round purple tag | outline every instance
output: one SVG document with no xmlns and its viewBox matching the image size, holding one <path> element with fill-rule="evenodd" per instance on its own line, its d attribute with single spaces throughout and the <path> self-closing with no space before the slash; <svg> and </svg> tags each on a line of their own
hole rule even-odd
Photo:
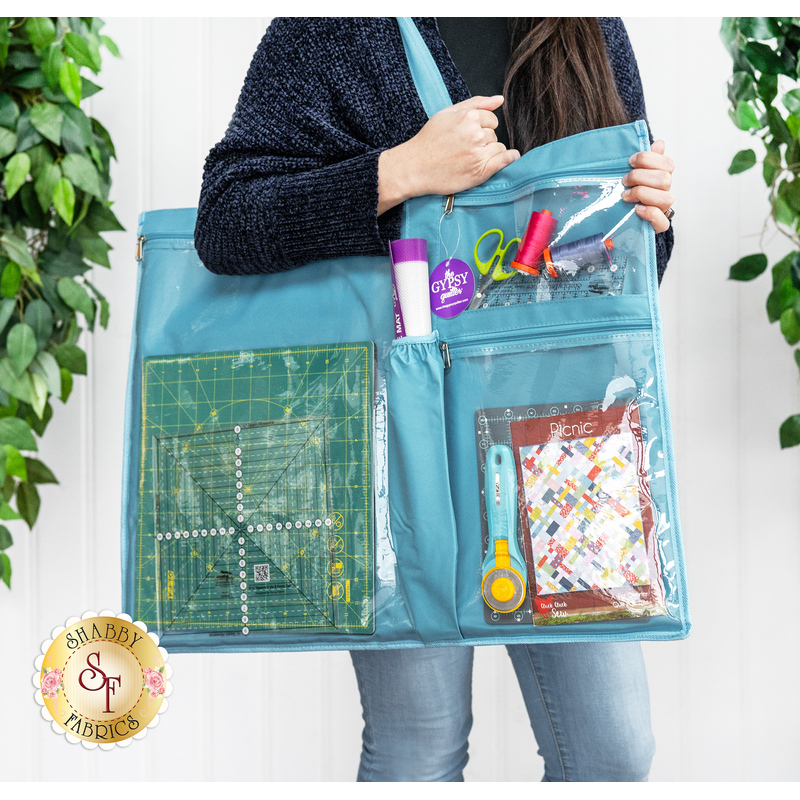
<svg viewBox="0 0 800 800">
<path fill-rule="evenodd" d="M 455 258 L 442 261 L 433 271 L 430 277 L 430 292 L 431 312 L 442 318 L 453 318 L 462 312 L 469 304 L 473 297 L 475 289 L 475 282 L 473 272 L 467 263 Z"/>
</svg>

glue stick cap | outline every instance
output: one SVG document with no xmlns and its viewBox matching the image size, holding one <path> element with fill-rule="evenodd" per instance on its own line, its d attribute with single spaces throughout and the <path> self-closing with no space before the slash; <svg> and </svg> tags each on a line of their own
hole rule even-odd
<svg viewBox="0 0 800 800">
<path fill-rule="evenodd" d="M 410 238 L 390 241 L 390 250 L 392 259 L 394 263 L 399 263 L 409 261 L 427 261 L 427 241 L 423 238 Z"/>
</svg>

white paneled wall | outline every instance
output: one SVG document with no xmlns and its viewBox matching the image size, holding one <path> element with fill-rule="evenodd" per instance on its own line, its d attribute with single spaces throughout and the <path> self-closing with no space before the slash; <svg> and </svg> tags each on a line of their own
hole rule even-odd
<svg viewBox="0 0 800 800">
<path fill-rule="evenodd" d="M 136 272 L 133 256 L 137 214 L 144 209 L 196 206 L 205 154 L 224 133 L 252 54 L 269 20 L 263 19 L 108 19 L 107 31 L 119 44 L 123 59 L 106 58 L 100 82 L 107 89 L 86 103 L 114 137 L 119 159 L 113 170 L 115 210 L 128 231 L 111 235 L 113 270 L 94 269 L 93 279 L 112 303 L 110 327 L 84 342 L 89 354 L 89 377 L 77 379 L 69 404 L 57 408 L 41 452 L 62 483 L 42 488 L 43 511 L 32 535 L 14 523 L 13 591 L 0 587 L 0 774 L 3 780 L 244 780 L 353 780 L 360 748 L 360 707 L 348 654 L 172 655 L 175 692 L 159 727 L 124 751 L 85 752 L 54 735 L 38 715 L 30 679 L 39 645 L 53 627 L 88 609 L 120 608 L 119 525 L 123 416 Z M 779 451 L 776 428 L 785 417 L 800 410 L 797 371 L 776 327 L 767 325 L 764 309 L 768 278 L 740 286 L 725 280 L 730 263 L 757 249 L 767 204 L 758 173 L 729 177 L 725 172 L 733 154 L 749 142 L 727 119 L 725 88 L 730 63 L 717 35 L 719 19 L 626 19 L 642 75 L 651 125 L 676 161 L 676 247 L 662 290 L 681 505 L 695 630 L 686 642 L 645 644 L 658 749 L 651 778 L 656 781 L 800 779 L 800 692 L 796 680 L 800 641 L 794 603 L 800 547 L 800 450 Z M 538 780 L 542 770 L 512 670 L 502 647 L 477 649 L 469 780 Z M 786 252 L 786 241 L 766 237 L 773 260 Z"/>
<path fill-rule="evenodd" d="M 751 285 L 725 280 L 730 265 L 743 256 L 758 251 L 760 235 L 767 212 L 766 191 L 758 169 L 732 178 L 725 173 L 734 152 L 752 145 L 758 153 L 764 148 L 728 121 L 725 83 L 732 67 L 718 35 L 719 19 L 625 20 L 639 61 L 654 133 L 664 138 L 676 162 L 676 248 L 662 291 L 682 516 L 695 629 L 685 643 L 646 645 L 658 745 L 653 779 L 798 780 L 800 731 L 791 721 L 800 712 L 800 691 L 794 678 L 800 650 L 800 629 L 793 619 L 793 588 L 779 573 L 800 558 L 800 451 L 779 451 L 777 428 L 787 416 L 800 410 L 797 369 L 776 325 L 768 325 L 764 307 L 771 280 L 766 275 Z M 772 263 L 789 251 L 789 241 L 772 233 L 764 239 Z"/>
</svg>

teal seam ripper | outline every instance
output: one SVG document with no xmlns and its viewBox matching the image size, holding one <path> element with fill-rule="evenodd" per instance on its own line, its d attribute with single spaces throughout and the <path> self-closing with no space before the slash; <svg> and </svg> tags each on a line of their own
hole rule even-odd
<svg viewBox="0 0 800 800">
<path fill-rule="evenodd" d="M 526 594 L 527 572 L 524 560 L 519 549 L 516 532 L 517 484 L 513 451 L 507 445 L 494 445 L 488 449 L 485 466 L 484 490 L 489 536 L 489 541 L 482 569 L 482 594 L 487 605 L 495 611 L 502 613 L 513 612 L 522 605 Z"/>
</svg>

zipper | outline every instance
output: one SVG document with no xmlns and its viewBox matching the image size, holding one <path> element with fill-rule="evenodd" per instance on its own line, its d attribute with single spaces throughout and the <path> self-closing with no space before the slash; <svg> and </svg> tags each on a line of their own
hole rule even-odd
<svg viewBox="0 0 800 800">
<path fill-rule="evenodd" d="M 494 336 L 486 333 L 467 335 L 454 342 L 440 341 L 439 346 L 446 372 L 452 367 L 452 353 L 456 352 L 462 357 L 467 357 L 486 354 L 497 347 L 502 347 L 501 354 L 516 352 L 527 349 L 532 343 L 544 341 L 554 341 L 576 339 L 588 335 L 618 333 L 622 335 L 632 333 L 652 331 L 652 320 L 647 318 L 631 320 L 622 324 L 618 322 L 601 322 L 576 326 L 570 323 L 558 326 L 550 326 L 546 328 L 529 330 L 511 335 Z"/>
<path fill-rule="evenodd" d="M 449 346 L 447 341 L 440 341 L 439 345 L 440 353 L 441 351 L 445 371 L 448 371 L 452 365 L 452 363 L 450 355 Z"/>
<path fill-rule="evenodd" d="M 448 204 L 451 212 L 456 201 L 461 205 L 478 205 L 490 202 L 510 201 L 526 194 L 530 193 L 530 186 L 545 187 L 542 185 L 552 185 L 573 184 L 577 182 L 599 182 L 613 178 L 621 179 L 630 169 L 628 162 L 620 160 L 586 175 L 584 166 L 573 172 L 561 169 L 557 172 L 540 174 L 533 176 L 523 183 L 517 183 L 513 186 L 490 188 L 479 186 L 457 194 L 454 201 Z"/>
<path fill-rule="evenodd" d="M 140 262 L 143 257 L 144 246 L 146 242 L 160 239 L 167 240 L 193 242 L 193 236 L 181 235 L 169 232 L 163 232 L 161 233 L 152 233 L 148 235 L 140 235 L 137 240 L 135 251 L 135 258 L 136 262 Z"/>
</svg>

